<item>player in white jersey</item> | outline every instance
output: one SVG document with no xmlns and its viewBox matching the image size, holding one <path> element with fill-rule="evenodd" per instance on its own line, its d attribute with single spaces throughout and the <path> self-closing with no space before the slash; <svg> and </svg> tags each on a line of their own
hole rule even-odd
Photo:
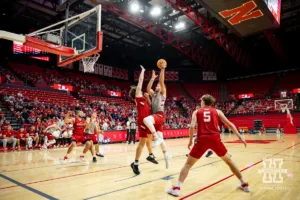
<svg viewBox="0 0 300 200">
<path fill-rule="evenodd" d="M 153 147 L 160 145 L 162 150 L 164 154 L 164 158 L 166 162 L 166 167 L 168 170 L 170 162 L 172 156 L 167 154 L 166 145 L 163 136 L 163 124 L 165 121 L 164 105 L 166 100 L 166 86 L 164 82 L 165 76 L 165 70 L 166 66 L 163 66 L 161 69 L 159 78 L 159 82 L 156 87 L 154 92 L 152 88 L 153 83 L 157 76 L 153 70 L 152 73 L 152 77 L 147 87 L 147 91 L 150 95 L 152 99 L 151 106 L 151 113 L 153 114 L 147 117 L 143 120 L 144 123 L 152 133 L 154 137 L 154 140 Z"/>
</svg>

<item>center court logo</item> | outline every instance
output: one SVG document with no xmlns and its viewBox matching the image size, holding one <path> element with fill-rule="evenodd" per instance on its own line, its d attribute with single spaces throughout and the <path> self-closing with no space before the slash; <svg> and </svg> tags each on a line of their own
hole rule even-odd
<svg viewBox="0 0 300 200">
<path fill-rule="evenodd" d="M 263 163 L 263 168 L 258 170 L 259 175 L 260 174 L 263 174 L 262 181 L 263 183 L 272 184 L 276 184 L 283 183 L 283 174 L 288 174 L 288 169 L 283 169 L 283 159 L 277 158 L 275 159 L 267 159 L 263 160 L 262 165 Z"/>
</svg>

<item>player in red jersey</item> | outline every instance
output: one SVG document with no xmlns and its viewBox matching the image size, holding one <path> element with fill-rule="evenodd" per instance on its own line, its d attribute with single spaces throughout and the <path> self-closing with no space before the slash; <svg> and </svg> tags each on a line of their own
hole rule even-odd
<svg viewBox="0 0 300 200">
<path fill-rule="evenodd" d="M 278 124 L 276 132 L 277 139 L 279 140 L 281 135 L 281 126 L 282 125 Z"/>
<path fill-rule="evenodd" d="M 152 115 L 148 116 L 149 117 L 144 118 L 143 122 L 149 129 L 152 133 L 154 137 L 154 140 L 153 147 L 160 145 L 164 155 L 164 158 L 166 163 L 166 167 L 168 170 L 170 163 L 171 159 L 171 155 L 168 154 L 166 149 L 166 145 L 163 136 L 163 124 L 165 121 L 164 105 L 166 100 L 166 92 L 167 94 L 166 86 L 164 82 L 165 78 L 165 70 L 166 66 L 165 66 L 161 68 L 161 69 L 159 77 L 159 82 L 156 87 L 154 92 L 152 89 L 151 90 L 154 80 L 155 80 L 157 76 L 153 70 L 152 73 L 152 77 L 147 87 L 147 91 L 150 95 L 152 99 L 151 105 L 151 109 Z"/>
<path fill-rule="evenodd" d="M 42 147 L 43 149 L 47 149 L 49 146 L 54 144 L 55 149 L 57 146 L 57 140 L 60 136 L 61 130 L 59 127 L 59 126 L 58 122 L 49 121 L 49 122 L 50 123 L 46 124 L 46 128 L 43 132 L 45 133 L 44 138 L 44 142 Z"/>
<path fill-rule="evenodd" d="M 3 147 L 5 152 L 7 149 L 6 147 L 7 143 L 10 144 L 12 144 L 13 150 L 14 152 L 15 148 L 16 145 L 17 141 L 18 140 L 14 137 L 15 133 L 14 130 L 13 130 L 11 125 L 8 125 L 6 130 L 3 133 Z"/>
<path fill-rule="evenodd" d="M 33 148 L 32 143 L 35 142 L 35 144 L 34 148 L 37 148 L 39 143 L 39 137 L 38 132 L 35 127 L 36 126 L 31 126 L 30 130 L 27 134 L 28 144 L 28 148 Z M 27 146 L 26 149 L 27 151 Z"/>
<path fill-rule="evenodd" d="M 27 134 L 26 129 L 25 131 L 24 127 L 21 127 L 18 132 L 17 130 L 15 133 L 15 137 L 17 140 L 18 150 L 21 150 L 21 146 L 20 148 L 21 143 L 25 143 L 25 146 L 29 145 L 28 144 L 28 140 L 26 136 Z"/>
<path fill-rule="evenodd" d="M 143 96 L 142 90 L 142 86 L 144 78 L 144 75 L 145 69 L 141 66 L 142 71 L 141 71 L 138 84 L 137 86 L 132 86 L 129 93 L 131 98 L 135 99 L 137 110 L 138 119 L 137 122 L 140 139 L 139 145 L 138 146 L 136 150 L 136 155 L 135 160 L 131 165 L 133 172 L 137 175 L 141 174 L 140 173 L 138 166 L 140 157 L 142 153 L 142 151 L 146 143 L 147 143 L 147 147 L 149 152 L 149 156 L 146 159 L 151 162 L 157 164 L 158 164 L 152 152 L 152 146 L 151 148 L 152 139 L 152 135 L 148 128 L 147 127 L 143 122 L 144 118 L 150 115 L 149 95 L 145 94 L 145 96 Z"/>
<path fill-rule="evenodd" d="M 234 125 L 226 118 L 222 111 L 214 108 L 212 106 L 216 99 L 210 95 L 206 94 L 201 97 L 201 108 L 193 112 L 191 124 L 189 131 L 189 139 L 188 150 L 193 144 L 193 139 L 194 129 L 197 123 L 198 124 L 197 141 L 194 145 L 185 164 L 180 173 L 177 185 L 170 188 L 167 192 L 172 195 L 177 196 L 179 195 L 181 185 L 184 181 L 188 175 L 189 171 L 193 166 L 205 152 L 209 149 L 213 150 L 224 162 L 228 165 L 232 172 L 240 180 L 241 184 L 238 188 L 246 192 L 250 192 L 250 188 L 247 182 L 245 182 L 240 172 L 228 153 L 226 148 L 222 142 L 221 143 L 220 134 L 218 128 L 218 121 L 219 119 L 226 125 L 231 128 L 234 134 L 244 143 L 245 147 L 247 146 L 245 140 L 241 136 Z"/>
<path fill-rule="evenodd" d="M 74 118 L 70 118 L 70 116 L 71 112 L 67 112 L 69 113 L 65 116 L 65 124 L 72 123 L 73 125 L 73 132 L 72 141 L 63 160 L 65 163 L 68 159 L 69 157 L 69 155 L 72 151 L 74 147 L 76 147 L 77 142 L 80 142 L 85 145 L 82 156 L 81 154 L 80 157 L 80 159 L 84 161 L 85 160 L 84 155 L 89 150 L 90 150 L 93 157 L 93 162 L 97 162 L 93 148 L 93 143 L 89 140 L 87 140 L 84 136 L 84 130 L 86 126 L 86 122 L 83 118 L 83 112 L 79 110 L 78 112 L 77 110 L 77 116 Z"/>
</svg>

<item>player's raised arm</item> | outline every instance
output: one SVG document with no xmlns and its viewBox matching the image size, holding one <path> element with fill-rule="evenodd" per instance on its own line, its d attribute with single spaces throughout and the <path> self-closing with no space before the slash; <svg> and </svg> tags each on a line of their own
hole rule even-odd
<svg viewBox="0 0 300 200">
<path fill-rule="evenodd" d="M 141 64 L 140 68 L 141 66 L 141 72 L 139 78 L 138 84 L 136 90 L 135 97 L 142 97 L 142 89 L 144 78 L 144 74 L 145 70 L 143 66 Z"/>
<path fill-rule="evenodd" d="M 68 112 L 65 116 L 64 120 L 65 124 L 72 123 L 74 123 L 74 119 L 70 119 L 70 116 L 72 112 L 70 111 L 68 111 Z"/>
<path fill-rule="evenodd" d="M 246 142 L 245 141 L 241 136 L 236 128 L 236 126 L 228 120 L 226 116 L 225 116 L 223 112 L 217 109 L 218 114 L 221 121 L 230 128 L 237 137 L 244 143 L 245 147 L 247 146 Z"/>
<path fill-rule="evenodd" d="M 192 118 L 189 130 L 189 140 L 188 149 L 190 149 L 190 148 L 193 144 L 193 143 L 192 139 L 193 141 L 194 130 L 196 126 L 197 121 L 197 117 L 196 113 L 197 115 L 197 110 L 192 114 Z"/>
<path fill-rule="evenodd" d="M 165 67 L 162 67 L 160 73 L 159 79 L 159 83 L 161 88 L 161 94 L 164 96 L 166 96 L 166 92 L 165 79 Z"/>
<path fill-rule="evenodd" d="M 145 97 L 149 105 L 151 106 L 152 102 L 151 103 L 150 95 L 148 93 L 144 93 L 144 97 Z"/>
<path fill-rule="evenodd" d="M 152 91 L 152 86 L 154 81 L 157 77 L 157 75 L 156 75 L 154 70 L 152 70 L 152 76 L 147 86 L 147 92 L 152 96 L 154 93 L 153 89 Z"/>
</svg>

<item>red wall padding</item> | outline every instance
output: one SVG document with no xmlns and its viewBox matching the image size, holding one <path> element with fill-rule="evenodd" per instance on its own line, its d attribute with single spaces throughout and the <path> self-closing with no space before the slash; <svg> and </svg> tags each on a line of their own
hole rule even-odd
<svg viewBox="0 0 300 200">
<path fill-rule="evenodd" d="M 261 115 L 241 116 L 229 116 L 228 119 L 232 122 L 238 127 L 246 127 L 253 128 L 254 124 L 253 120 L 262 120 L 263 125 L 267 128 L 276 128 L 278 125 L 279 123 L 283 128 L 286 123 L 287 118 L 286 114 L 269 114 L 267 115 Z M 293 113 L 292 112 L 293 122 L 296 127 L 300 127 L 300 113 Z"/>
</svg>

